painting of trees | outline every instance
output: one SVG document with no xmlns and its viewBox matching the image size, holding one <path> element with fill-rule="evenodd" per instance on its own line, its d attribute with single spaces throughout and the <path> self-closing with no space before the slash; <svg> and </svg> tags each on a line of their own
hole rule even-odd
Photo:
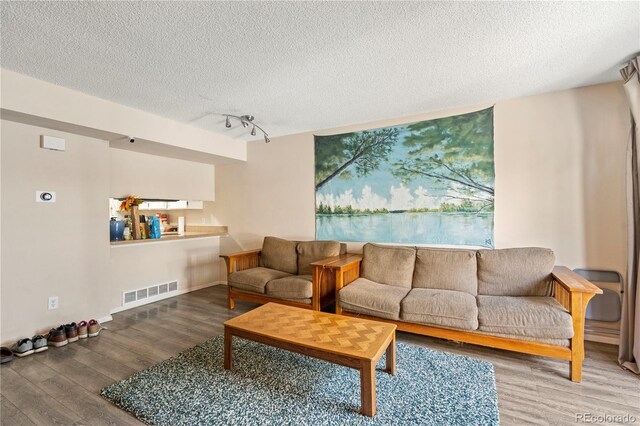
<svg viewBox="0 0 640 426">
<path fill-rule="evenodd" d="M 315 136 L 316 238 L 364 242 L 435 244 L 493 247 L 493 230 L 494 192 L 493 107 L 481 111 L 384 128 L 327 136 Z"/>
<path fill-rule="evenodd" d="M 334 178 L 340 176 L 347 178 L 353 173 L 359 176 L 366 176 L 379 167 L 387 158 L 397 141 L 398 135 L 398 128 L 386 128 L 372 131 L 366 131 L 326 137 L 321 144 L 316 143 L 316 192 Z"/>
<path fill-rule="evenodd" d="M 415 123 L 408 126 L 410 133 L 402 143 L 410 149 L 407 159 L 396 162 L 393 166 L 393 173 L 404 181 L 424 177 L 431 178 L 450 188 L 450 198 L 470 202 L 482 209 L 493 209 L 494 201 L 493 123 L 493 107 L 478 112 Z"/>
</svg>

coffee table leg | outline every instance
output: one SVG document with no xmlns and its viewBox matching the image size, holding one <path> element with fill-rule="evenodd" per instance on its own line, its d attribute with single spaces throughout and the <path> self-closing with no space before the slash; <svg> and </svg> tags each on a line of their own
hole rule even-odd
<svg viewBox="0 0 640 426">
<path fill-rule="evenodd" d="M 232 354 L 232 335 L 230 331 L 225 327 L 224 332 L 224 369 L 228 370 L 232 369 L 233 365 Z"/>
<path fill-rule="evenodd" d="M 386 371 L 392 375 L 396 375 L 396 349 L 395 334 L 394 332 L 392 339 L 387 348 L 386 353 Z"/>
<path fill-rule="evenodd" d="M 375 367 L 375 363 L 372 361 L 364 360 L 361 364 L 360 374 L 361 388 L 361 409 L 363 415 L 371 417 L 375 416 L 376 412 L 376 390 Z"/>
</svg>

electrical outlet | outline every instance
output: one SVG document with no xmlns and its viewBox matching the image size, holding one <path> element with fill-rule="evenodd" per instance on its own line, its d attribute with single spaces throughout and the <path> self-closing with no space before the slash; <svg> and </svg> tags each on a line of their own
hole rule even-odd
<svg viewBox="0 0 640 426">
<path fill-rule="evenodd" d="M 51 310 L 58 309 L 59 300 L 58 296 L 53 296 L 48 298 L 48 310 Z"/>
</svg>

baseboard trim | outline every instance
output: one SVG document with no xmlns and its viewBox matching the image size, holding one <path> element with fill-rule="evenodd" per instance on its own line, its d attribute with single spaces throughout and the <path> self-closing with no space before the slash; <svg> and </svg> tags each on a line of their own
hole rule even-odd
<svg viewBox="0 0 640 426">
<path fill-rule="evenodd" d="M 191 292 L 199 290 L 213 286 L 222 284 L 226 284 L 226 281 L 217 280 L 212 282 L 192 287 L 185 289 L 180 289 L 176 291 L 171 294 L 164 295 L 160 295 L 152 298 L 145 299 L 144 301 L 140 301 L 140 303 L 132 303 L 125 307 L 119 307 L 113 308 L 110 312 L 110 314 L 113 314 L 121 312 L 142 306 L 162 300 L 163 300 Z M 108 317 L 111 318 L 112 320 L 111 315 Z"/>
<path fill-rule="evenodd" d="M 114 318 L 110 315 L 103 317 L 96 320 L 100 323 L 100 324 L 112 321 L 113 319 Z"/>
</svg>

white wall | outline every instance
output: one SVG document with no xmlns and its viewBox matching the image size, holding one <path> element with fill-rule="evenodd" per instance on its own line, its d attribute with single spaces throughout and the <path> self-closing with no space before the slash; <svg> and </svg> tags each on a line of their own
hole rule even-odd
<svg viewBox="0 0 640 426">
<path fill-rule="evenodd" d="M 2 209 L 1 308 L 1 341 L 33 335 L 37 331 L 47 331 L 51 327 L 70 322 L 109 316 L 109 231 L 105 224 L 108 213 L 108 142 L 10 122 L 2 121 L 1 138 Z M 41 134 L 64 137 L 68 146 L 64 153 L 39 148 L 39 138 Z M 35 190 L 55 190 L 57 201 L 53 204 L 35 203 Z M 59 310 L 47 310 L 48 296 L 59 296 Z"/>
<path fill-rule="evenodd" d="M 625 157 L 629 128 L 629 113 L 621 84 L 612 83 L 536 96 L 498 102 L 494 111 L 496 186 L 495 223 L 495 242 L 497 248 L 521 246 L 544 246 L 554 249 L 559 263 L 574 267 L 612 269 L 623 273 L 626 269 Z M 229 227 L 230 237 L 222 242 L 222 252 L 259 247 L 265 234 L 295 239 L 313 239 L 315 235 L 314 152 L 313 132 L 272 139 L 272 143 L 253 142 L 248 144 L 247 164 L 218 166 L 216 180 L 216 217 Z M 433 113 L 319 131 L 314 134 L 334 134 L 393 125 L 469 112 L 491 106 L 484 104 Z M 349 250 L 359 250 L 362 244 L 350 243 Z"/>
<path fill-rule="evenodd" d="M 169 158 L 117 149 L 110 149 L 109 153 L 110 159 L 110 187 L 109 192 L 110 196 L 116 198 L 128 195 L 138 195 L 144 198 L 200 200 L 213 201 L 215 197 L 215 166 L 213 165 Z"/>
</svg>

